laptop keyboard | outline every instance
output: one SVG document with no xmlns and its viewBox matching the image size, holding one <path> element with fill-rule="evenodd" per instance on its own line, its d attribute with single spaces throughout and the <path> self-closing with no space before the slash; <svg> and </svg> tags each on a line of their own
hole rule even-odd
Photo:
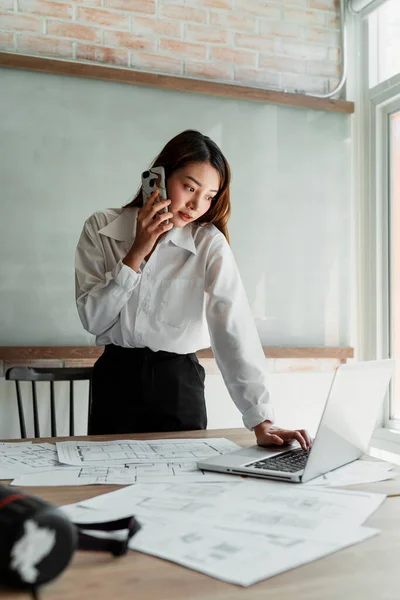
<svg viewBox="0 0 400 600">
<path fill-rule="evenodd" d="M 270 458 L 268 458 L 244 465 L 247 467 L 269 470 L 289 472 L 295 472 L 304 469 L 306 463 L 310 452 L 309 450 L 303 450 L 301 447 Z"/>
</svg>

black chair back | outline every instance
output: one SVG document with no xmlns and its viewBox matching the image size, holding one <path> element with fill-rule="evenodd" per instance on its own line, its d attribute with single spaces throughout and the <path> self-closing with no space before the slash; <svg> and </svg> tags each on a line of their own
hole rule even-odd
<svg viewBox="0 0 400 600">
<path fill-rule="evenodd" d="M 21 366 L 7 369 L 5 376 L 6 380 L 15 380 L 21 438 L 26 438 L 26 426 L 20 384 L 21 381 L 30 381 L 32 384 L 32 401 L 34 432 L 35 437 L 40 437 L 40 430 L 38 414 L 36 382 L 48 381 L 50 385 L 50 407 L 51 429 L 51 437 L 57 437 L 54 382 L 61 381 L 70 381 L 69 394 L 69 435 L 74 436 L 74 382 L 80 380 L 89 380 L 89 395 L 88 410 L 90 414 L 91 402 L 91 380 L 93 367 L 53 368 L 36 368 Z"/>
</svg>

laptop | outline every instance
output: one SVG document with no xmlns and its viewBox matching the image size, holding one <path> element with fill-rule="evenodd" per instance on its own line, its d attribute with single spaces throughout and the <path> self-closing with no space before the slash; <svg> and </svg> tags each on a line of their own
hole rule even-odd
<svg viewBox="0 0 400 600">
<path fill-rule="evenodd" d="M 199 469 L 264 478 L 297 483 L 308 481 L 358 459 L 368 451 L 369 445 L 394 369 L 394 359 L 341 364 L 335 372 L 329 391 L 322 417 L 311 449 L 305 452 L 296 441 L 296 446 L 288 450 L 264 448 L 256 445 L 212 458 L 200 460 L 197 464 Z"/>
</svg>

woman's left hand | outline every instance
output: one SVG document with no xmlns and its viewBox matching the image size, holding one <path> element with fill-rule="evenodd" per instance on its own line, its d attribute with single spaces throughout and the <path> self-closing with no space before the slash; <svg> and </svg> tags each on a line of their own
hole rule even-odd
<svg viewBox="0 0 400 600">
<path fill-rule="evenodd" d="M 312 439 L 306 430 L 286 430 L 273 425 L 270 421 L 264 421 L 253 428 L 255 433 L 258 445 L 263 446 L 267 446 L 276 445 L 281 446 L 290 444 L 294 441 L 298 441 L 304 450 L 309 450 L 312 445 Z"/>
</svg>

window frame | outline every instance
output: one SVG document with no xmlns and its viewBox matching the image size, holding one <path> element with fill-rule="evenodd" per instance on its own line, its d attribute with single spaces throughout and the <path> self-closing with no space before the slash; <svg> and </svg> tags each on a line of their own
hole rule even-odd
<svg viewBox="0 0 400 600">
<path fill-rule="evenodd" d="M 356 130 L 354 141 L 359 155 L 355 165 L 357 172 L 356 180 L 359 185 L 358 191 L 354 193 L 356 204 L 356 232 L 357 302 L 357 359 L 364 360 L 383 359 L 391 356 L 390 273 L 390 209 L 391 205 L 390 160 L 390 115 L 400 110 L 400 73 L 370 88 L 370 81 L 378 81 L 379 67 L 377 52 L 379 34 L 376 14 L 372 13 L 363 18 L 353 16 L 352 32 L 358 27 L 357 47 L 358 55 L 356 68 L 358 68 L 357 86 L 359 86 L 359 107 Z M 400 451 L 400 419 L 390 419 L 391 388 L 387 395 L 374 437 L 375 442 L 389 443 L 392 450 Z"/>
</svg>

